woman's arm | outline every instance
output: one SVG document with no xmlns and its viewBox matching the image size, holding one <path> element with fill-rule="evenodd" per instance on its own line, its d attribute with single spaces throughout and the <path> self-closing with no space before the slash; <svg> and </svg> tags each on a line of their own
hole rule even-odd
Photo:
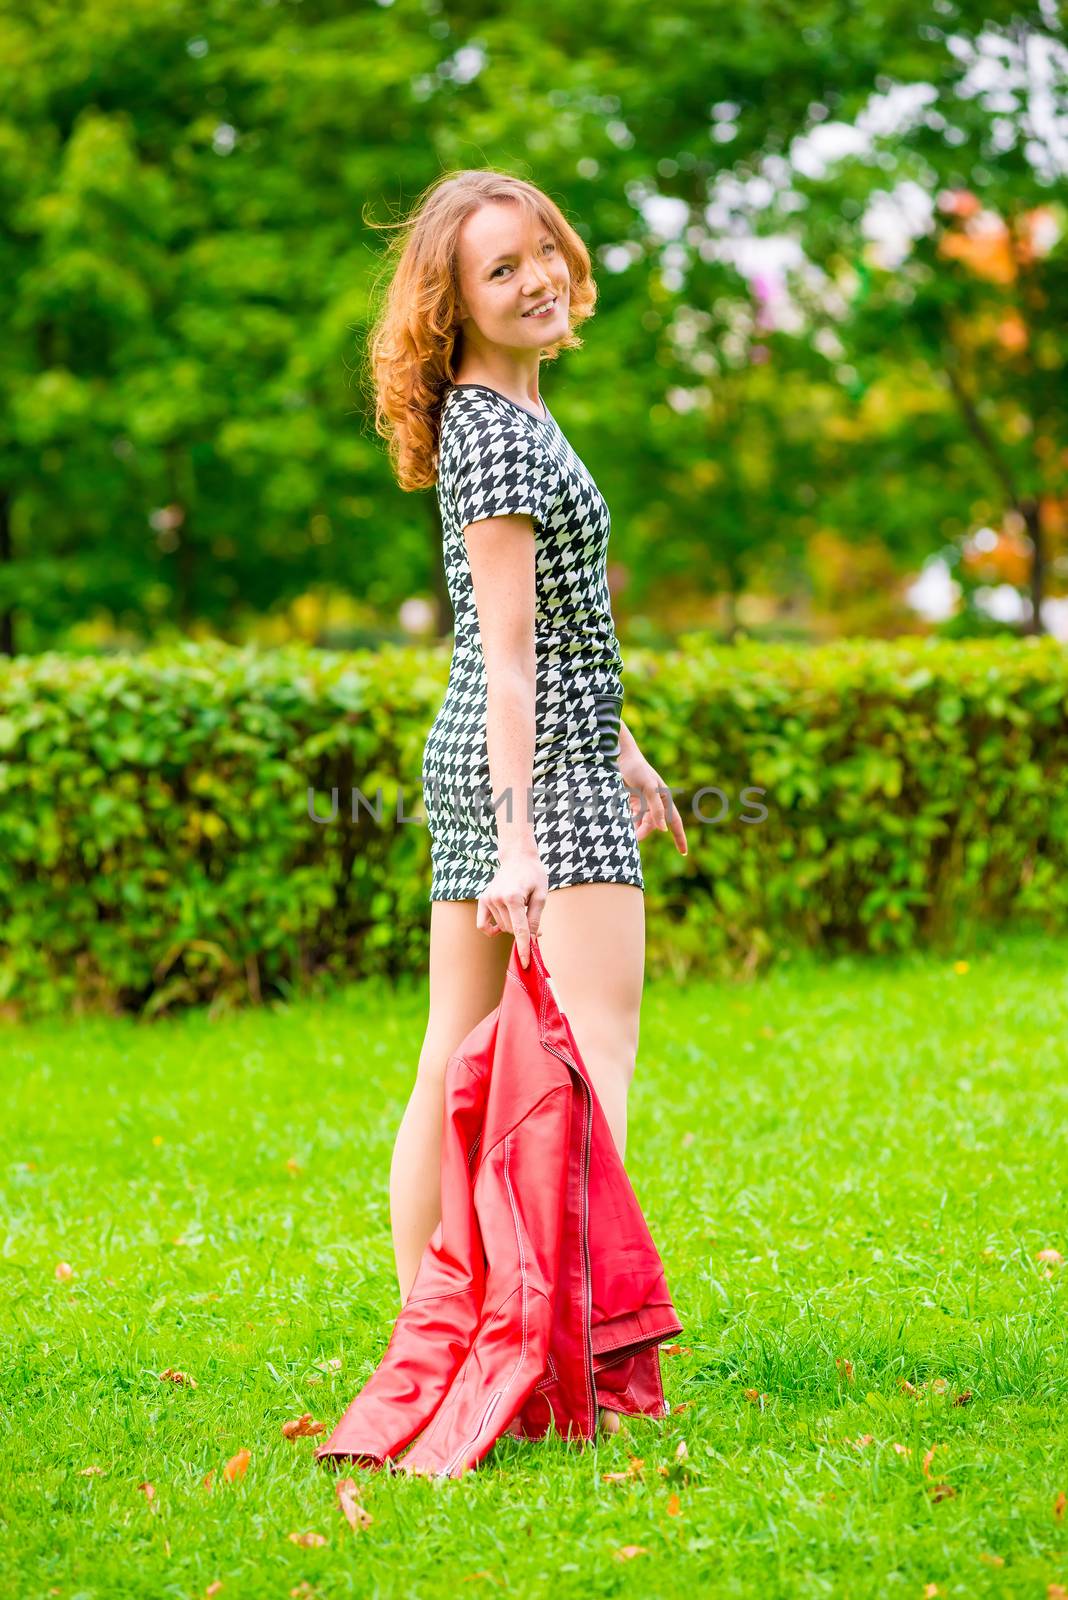
<svg viewBox="0 0 1068 1600">
<path fill-rule="evenodd" d="M 685 856 L 689 851 L 681 815 L 673 800 L 672 792 L 642 754 L 633 736 L 621 717 L 619 725 L 619 752 L 616 762 L 628 791 L 628 796 L 639 842 L 656 829 L 672 832 L 678 851 Z"/>
<path fill-rule="evenodd" d="M 510 515 L 486 519 L 465 529 L 487 682 L 487 742 L 493 799 L 500 802 L 497 807 L 497 830 L 501 857 L 536 848 L 532 823 L 528 819 L 528 795 L 531 790 L 535 744 L 535 544 L 533 524 L 529 516 Z"/>
<path fill-rule="evenodd" d="M 548 889 L 547 871 L 541 860 L 532 819 L 532 793 L 535 744 L 536 666 L 535 639 L 535 532 L 531 515 L 510 514 L 483 519 L 464 528 L 487 681 L 487 746 L 499 849 L 500 867 L 480 898 L 476 926 L 485 933 L 510 932 L 515 936 L 524 968 L 529 962 L 529 937 L 537 934 Z"/>
</svg>

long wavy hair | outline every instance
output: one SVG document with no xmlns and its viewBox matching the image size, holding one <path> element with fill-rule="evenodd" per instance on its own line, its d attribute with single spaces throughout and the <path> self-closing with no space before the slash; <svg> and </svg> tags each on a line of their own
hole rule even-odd
<svg viewBox="0 0 1068 1600">
<path fill-rule="evenodd" d="M 377 432 L 388 442 L 391 464 L 400 487 L 407 491 L 432 487 L 436 482 L 441 405 L 457 369 L 463 342 L 459 319 L 459 232 L 466 219 L 488 201 L 508 201 L 523 208 L 528 220 L 551 234 L 570 272 L 569 333 L 543 349 L 542 360 L 554 360 L 562 349 L 582 347 L 575 329 L 594 313 L 597 294 L 588 249 L 555 203 L 532 183 L 494 170 L 468 169 L 443 175 L 424 191 L 410 216 L 400 223 L 370 224 L 400 230 L 390 244 L 385 263 L 386 287 L 378 312 L 373 315 L 367 346 L 367 369 Z"/>
</svg>

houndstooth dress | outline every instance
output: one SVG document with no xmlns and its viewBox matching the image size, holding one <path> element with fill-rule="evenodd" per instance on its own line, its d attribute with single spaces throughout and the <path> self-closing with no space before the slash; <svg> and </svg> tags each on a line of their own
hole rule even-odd
<svg viewBox="0 0 1068 1600">
<path fill-rule="evenodd" d="M 486 674 L 463 528 L 480 519 L 512 513 L 532 516 L 536 540 L 535 646 L 536 650 L 535 747 L 532 792 L 513 796 L 512 817 L 529 817 L 551 889 L 585 882 L 616 882 L 644 886 L 639 848 L 626 787 L 616 764 L 623 694 L 620 647 L 614 629 L 606 571 L 610 516 L 606 501 L 546 406 L 544 420 L 491 388 L 474 383 L 449 387 L 441 411 L 437 488 L 443 534 L 445 571 L 456 624 L 446 696 L 426 738 L 422 764 L 423 800 L 431 842 L 432 876 L 429 900 L 477 899 L 499 868 L 497 815 L 508 816 L 506 793 L 494 808 L 486 735 Z"/>
</svg>

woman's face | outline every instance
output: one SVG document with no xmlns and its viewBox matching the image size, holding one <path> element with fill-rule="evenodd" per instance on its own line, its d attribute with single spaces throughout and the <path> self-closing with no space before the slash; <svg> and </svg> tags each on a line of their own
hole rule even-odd
<svg viewBox="0 0 1068 1600">
<path fill-rule="evenodd" d="M 503 346 L 516 351 L 541 349 L 566 335 L 569 325 L 569 274 L 565 259 L 553 237 L 536 218 L 530 221 L 519 205 L 506 202 L 487 202 L 465 220 L 459 234 L 459 268 L 463 330 L 470 347 Z M 552 298 L 556 303 L 542 315 L 527 314 Z"/>
</svg>

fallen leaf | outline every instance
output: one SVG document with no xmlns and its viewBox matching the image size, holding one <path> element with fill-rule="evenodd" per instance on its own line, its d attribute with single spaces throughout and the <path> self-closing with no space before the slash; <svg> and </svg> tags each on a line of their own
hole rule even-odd
<svg viewBox="0 0 1068 1600">
<path fill-rule="evenodd" d="M 695 1136 L 692 1130 L 687 1130 L 683 1135 L 680 1142 L 683 1147 L 689 1147 L 694 1141 Z"/>
<path fill-rule="evenodd" d="M 946 1483 L 939 1483 L 931 1486 L 930 1491 L 931 1499 L 937 1502 L 942 1500 L 956 1497 L 956 1490 L 950 1485 Z"/>
<path fill-rule="evenodd" d="M 308 1547 L 318 1547 L 327 1544 L 327 1538 L 314 1530 L 304 1532 L 292 1532 L 287 1535 L 288 1540 L 298 1545 Z"/>
<path fill-rule="evenodd" d="M 157 1375 L 162 1380 L 169 1380 L 181 1385 L 187 1385 L 193 1388 L 198 1387 L 196 1379 L 178 1370 L 169 1367 Z"/>
<path fill-rule="evenodd" d="M 949 1386 L 948 1381 L 944 1378 L 934 1378 L 929 1385 L 933 1393 L 944 1394 L 947 1390 Z"/>
<path fill-rule="evenodd" d="M 214 1474 L 214 1469 L 210 1469 L 204 1476 L 202 1480 L 202 1484 L 206 1489 L 210 1490 L 212 1486 Z"/>
<path fill-rule="evenodd" d="M 219 1593 L 224 1586 L 221 1580 L 216 1580 L 207 1586 L 205 1593 L 205 1597 L 210 1597 Z"/>
<path fill-rule="evenodd" d="M 844 1377 L 845 1381 L 850 1382 L 854 1382 L 854 1365 L 852 1361 L 844 1358 L 836 1358 L 836 1366 L 840 1376 Z"/>
<path fill-rule="evenodd" d="M 321 1385 L 324 1380 L 319 1376 L 310 1376 L 304 1381 L 310 1385 Z"/>
<path fill-rule="evenodd" d="M 939 1446 L 933 1444 L 923 1457 L 922 1468 L 923 1474 L 926 1478 L 930 1476 L 930 1467 L 936 1452 Z"/>
<path fill-rule="evenodd" d="M 907 1447 L 900 1443 L 893 1441 L 891 1447 L 895 1453 L 906 1458 L 910 1457 L 912 1452 L 911 1447 Z"/>
<path fill-rule="evenodd" d="M 347 1476 L 336 1483 L 336 1493 L 340 1509 L 354 1532 L 370 1524 L 374 1519 L 356 1499 L 358 1491 L 355 1480 Z"/>
<path fill-rule="evenodd" d="M 1004 1566 L 1004 1558 L 992 1553 L 980 1552 L 978 1559 L 984 1563 L 996 1567 L 1000 1567 Z"/>
<path fill-rule="evenodd" d="M 929 1583 L 925 1586 L 924 1593 L 924 1600 L 935 1600 L 940 1593 L 940 1591 L 935 1583 Z"/>
<path fill-rule="evenodd" d="M 629 1560 L 639 1555 L 647 1554 L 648 1550 L 644 1547 L 633 1545 L 629 1545 L 618 1548 L 614 1553 L 614 1558 L 621 1561 Z"/>
<path fill-rule="evenodd" d="M 55 1277 L 59 1280 L 65 1280 L 70 1279 L 73 1275 L 73 1269 L 69 1263 L 61 1261 L 56 1264 L 55 1269 Z"/>
<path fill-rule="evenodd" d="M 300 1165 L 295 1158 L 292 1157 L 287 1159 L 286 1166 L 288 1171 L 296 1173 L 302 1170 Z"/>
<path fill-rule="evenodd" d="M 686 1347 L 676 1344 L 660 1346 L 660 1353 L 664 1355 L 687 1354 L 691 1354 L 691 1347 Z"/>
<path fill-rule="evenodd" d="M 860 1449 L 872 1444 L 874 1441 L 873 1436 L 869 1434 L 864 1434 L 859 1436 L 854 1440 L 850 1441 L 854 1448 Z"/>
<path fill-rule="evenodd" d="M 668 1500 L 666 1508 L 667 1515 L 672 1516 L 678 1516 L 681 1512 L 681 1507 L 679 1497 L 677 1493 L 673 1493 Z"/>
<path fill-rule="evenodd" d="M 251 1456 L 249 1449 L 241 1449 L 228 1461 L 223 1469 L 223 1476 L 227 1481 L 232 1482 L 245 1476 Z"/>
<path fill-rule="evenodd" d="M 953 1401 L 953 1406 L 965 1406 L 971 1403 L 973 1398 L 973 1392 L 969 1389 L 957 1394 Z"/>
<path fill-rule="evenodd" d="M 959 975 L 965 975 L 969 970 L 969 962 L 966 960 L 959 960 L 954 963 L 953 971 Z"/>
<path fill-rule="evenodd" d="M 155 1489 L 151 1482 L 144 1482 L 138 1485 L 138 1489 L 144 1493 L 147 1502 L 152 1503 L 155 1498 Z"/>
<path fill-rule="evenodd" d="M 1048 1585 L 1047 1590 L 1047 1600 L 1068 1600 L 1068 1588 L 1058 1583 L 1053 1582 Z"/>
<path fill-rule="evenodd" d="M 680 1402 L 672 1407 L 672 1414 L 677 1414 L 685 1411 L 690 1408 L 693 1402 Z"/>
<path fill-rule="evenodd" d="M 688 1449 L 685 1439 L 681 1439 L 676 1449 L 675 1454 L 676 1460 L 680 1462 L 685 1461 L 688 1456 Z"/>
<path fill-rule="evenodd" d="M 1058 1267 L 1064 1265 L 1064 1258 L 1058 1250 L 1053 1248 L 1047 1248 L 1038 1252 L 1035 1259 L 1039 1262 Z"/>
<path fill-rule="evenodd" d="M 907 1379 L 901 1379 L 899 1382 L 899 1388 L 903 1393 L 915 1396 L 921 1391 Z"/>
<path fill-rule="evenodd" d="M 80 1475 L 86 1476 L 104 1474 L 106 1469 L 98 1465 L 90 1465 L 80 1470 Z"/>
<path fill-rule="evenodd" d="M 1062 1520 L 1068 1501 L 1065 1491 L 1061 1490 L 1057 1495 L 1054 1504 L 1053 1513 L 1055 1520 Z"/>
<path fill-rule="evenodd" d="M 288 1420 L 282 1424 L 281 1429 L 283 1436 L 290 1439 L 300 1437 L 313 1436 L 323 1433 L 326 1427 L 325 1423 L 321 1421 L 316 1422 L 310 1412 L 306 1412 L 296 1419 Z"/>
</svg>

